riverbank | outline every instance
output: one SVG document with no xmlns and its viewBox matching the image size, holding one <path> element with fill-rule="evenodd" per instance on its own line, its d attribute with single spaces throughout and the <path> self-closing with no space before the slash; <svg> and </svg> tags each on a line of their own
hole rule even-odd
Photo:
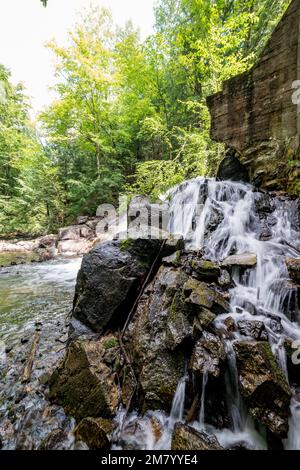
<svg viewBox="0 0 300 470">
<path fill-rule="evenodd" d="M 58 234 L 51 234 L 32 239 L 24 239 L 0 240 L 0 267 L 4 267 L 29 263 L 46 261 L 57 258 L 59 256 L 76 256 L 85 254 L 91 249 L 95 242 L 99 240 L 96 234 L 96 228 L 100 219 L 95 217 L 78 217 L 73 225 L 59 229 Z"/>
</svg>

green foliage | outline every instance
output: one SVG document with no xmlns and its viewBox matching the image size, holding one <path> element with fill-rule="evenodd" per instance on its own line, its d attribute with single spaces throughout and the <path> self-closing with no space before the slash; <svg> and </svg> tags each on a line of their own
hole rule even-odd
<svg viewBox="0 0 300 470">
<path fill-rule="evenodd" d="M 0 234 L 17 233 L 37 234 L 54 230 L 60 225 L 71 222 L 80 214 L 93 214 L 100 203 L 115 203 L 120 192 L 149 195 L 154 199 L 174 185 L 188 178 L 203 175 L 214 175 L 224 147 L 211 141 L 209 137 L 210 120 L 206 102 L 207 96 L 220 89 L 223 81 L 250 68 L 261 52 L 272 30 L 289 2 L 285 0 L 160 0 L 155 8 L 156 25 L 154 34 L 141 43 L 138 33 L 130 23 L 121 29 L 114 26 L 110 13 L 106 10 L 92 7 L 69 34 L 69 42 L 64 48 L 53 42 L 48 44 L 56 59 L 57 99 L 39 116 L 43 135 L 41 142 L 28 119 L 28 105 L 22 89 L 11 85 L 7 70 L 0 66 Z"/>
<path fill-rule="evenodd" d="M 49 231 L 61 224 L 60 215 L 63 198 L 57 178 L 57 170 L 51 161 L 46 156 L 42 146 L 28 120 L 28 105 L 21 86 L 14 87 L 10 82 L 10 77 L 8 71 L 0 65 L 0 80 L 2 92 L 0 102 L 0 235 L 15 234 L 37 234 Z"/>
</svg>

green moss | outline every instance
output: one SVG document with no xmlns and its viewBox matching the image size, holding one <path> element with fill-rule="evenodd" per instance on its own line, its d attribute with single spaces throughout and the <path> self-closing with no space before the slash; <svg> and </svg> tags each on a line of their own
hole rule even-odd
<svg viewBox="0 0 300 470">
<path fill-rule="evenodd" d="M 103 346 L 106 350 L 114 348 L 118 346 L 119 344 L 117 339 L 113 337 L 109 338 L 103 342 Z"/>
<path fill-rule="evenodd" d="M 129 238 L 125 240 L 123 240 L 120 244 L 120 250 L 123 251 L 127 251 L 131 248 L 133 244 L 133 240 Z"/>
<path fill-rule="evenodd" d="M 40 260 L 40 256 L 36 253 L 32 252 L 5 252 L 0 254 L 0 267 L 7 267 L 12 265 L 16 265 L 34 262 L 36 262 Z"/>
</svg>

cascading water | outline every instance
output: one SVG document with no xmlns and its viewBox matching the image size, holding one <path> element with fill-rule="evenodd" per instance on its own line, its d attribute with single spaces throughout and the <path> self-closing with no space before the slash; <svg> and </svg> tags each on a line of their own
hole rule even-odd
<svg viewBox="0 0 300 470">
<path fill-rule="evenodd" d="M 237 267 L 233 269 L 233 287 L 230 292 L 230 313 L 218 316 L 214 323 L 216 328 L 224 328 L 224 322 L 229 316 L 237 320 L 258 320 L 264 323 L 273 353 L 287 378 L 288 374 L 286 355 L 284 344 L 285 336 L 295 341 L 300 339 L 299 309 L 297 295 L 297 289 L 290 280 L 285 260 L 289 258 L 300 258 L 300 241 L 299 232 L 294 224 L 297 217 L 297 202 L 280 196 L 271 196 L 259 192 L 249 184 L 230 182 L 219 182 L 213 179 L 198 178 L 182 184 L 168 193 L 170 204 L 170 233 L 184 236 L 186 251 L 202 251 L 204 259 L 222 263 L 230 255 L 246 255 L 254 260 L 253 266 L 242 270 Z M 233 344 L 235 340 L 252 340 L 235 332 L 233 341 L 226 340 L 228 368 L 226 378 L 227 403 L 232 423 L 232 429 L 217 430 L 205 424 L 205 408 L 207 376 L 203 376 L 199 420 L 192 424 L 196 429 L 214 433 L 225 448 L 245 441 L 250 449 L 266 449 L 267 447 L 263 429 L 257 430 L 252 419 L 248 414 L 240 394 L 235 355 Z M 286 449 L 300 449 L 300 398 L 295 390 L 291 405 L 290 431 L 288 439 L 284 443 Z M 162 413 L 155 413 L 165 430 L 163 438 L 151 448 L 170 449 L 170 421 L 174 427 L 172 416 L 173 410 L 170 417 L 166 418 Z M 173 405 L 178 401 L 180 392 L 180 408 L 176 405 L 176 418 L 181 421 L 184 416 L 184 379 L 178 386 Z"/>
<path fill-rule="evenodd" d="M 239 269 L 235 270 L 233 278 L 235 286 L 231 291 L 231 309 L 230 316 L 240 320 L 254 318 L 263 321 L 267 330 L 272 350 L 285 375 L 288 379 L 285 348 L 283 344 L 285 336 L 297 341 L 300 336 L 298 302 L 296 288 L 290 283 L 285 258 L 300 258 L 300 241 L 299 234 L 292 226 L 296 214 L 294 204 L 280 197 L 272 198 L 272 207 L 268 207 L 269 217 L 268 234 L 264 222 L 260 219 L 257 209 L 262 194 L 257 193 L 252 186 L 240 183 L 220 182 L 198 178 L 180 186 L 171 193 L 172 198 L 170 227 L 173 234 L 183 234 L 187 249 L 194 250 L 202 249 L 205 258 L 220 262 L 232 254 L 253 253 L 257 260 L 256 265 L 242 274 Z M 226 392 L 231 394 L 230 403 L 234 433 L 244 432 L 249 424 L 249 417 L 242 416 L 243 412 L 238 389 L 237 376 L 233 348 L 229 345 L 228 354 L 230 387 L 235 383 L 234 388 Z M 300 402 L 295 393 L 291 406 L 292 416 L 290 420 L 290 435 L 285 446 L 290 449 L 300 449 L 300 441 L 295 437 L 300 431 Z M 276 332 L 272 326 L 275 318 L 282 323 L 283 331 Z M 256 448 L 264 448 L 263 444 L 256 436 L 252 444 Z M 229 316 L 225 315 L 217 319 L 218 324 Z M 200 419 L 200 428 L 204 426 Z"/>
</svg>

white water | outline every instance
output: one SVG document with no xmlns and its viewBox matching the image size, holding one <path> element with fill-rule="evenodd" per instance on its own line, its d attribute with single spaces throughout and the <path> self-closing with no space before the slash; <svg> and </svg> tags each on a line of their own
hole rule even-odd
<svg viewBox="0 0 300 470">
<path fill-rule="evenodd" d="M 231 292 L 231 313 L 218 318 L 219 324 L 228 316 L 240 319 L 252 319 L 254 314 L 256 320 L 262 320 L 266 327 L 273 352 L 285 375 L 288 379 L 285 350 L 283 344 L 285 336 L 295 340 L 300 338 L 299 313 L 297 306 L 292 309 L 292 302 L 297 304 L 296 291 L 290 283 L 285 261 L 289 257 L 296 258 L 300 257 L 299 249 L 300 245 L 299 233 L 291 228 L 295 210 L 291 202 L 275 199 L 267 242 L 259 239 L 263 226 L 256 209 L 257 194 L 250 185 L 228 182 L 218 182 L 199 178 L 185 183 L 174 191 L 170 212 L 174 214 L 170 227 L 174 234 L 182 234 L 191 250 L 203 249 L 205 258 L 221 262 L 231 254 L 254 253 L 257 257 L 257 265 L 242 275 L 237 268 L 234 275 L 235 286 Z M 233 423 L 232 437 L 243 437 L 253 448 L 264 448 L 265 444 L 254 430 L 254 426 L 244 409 L 238 389 L 238 381 L 233 348 L 229 345 L 228 357 L 229 371 L 227 395 L 230 399 L 229 407 Z M 285 448 L 300 449 L 300 403 L 295 395 L 291 404 L 290 434 Z M 220 222 L 216 229 L 207 237 L 207 229 L 216 213 Z M 217 434 L 221 443 L 228 445 L 228 432 L 226 431 Z M 272 327 L 275 318 L 281 323 L 283 331 L 277 332 Z M 203 411 L 200 417 L 199 427 L 203 429 Z M 202 396 L 206 396 L 203 389 Z M 204 402 L 200 409 L 204 408 Z"/>
<path fill-rule="evenodd" d="M 216 326 L 222 326 L 225 319 L 229 316 L 239 320 L 259 320 L 264 323 L 273 353 L 287 378 L 288 376 L 285 350 L 283 344 L 285 337 L 295 340 L 300 340 L 300 332 L 297 290 L 290 281 L 285 262 L 286 258 L 300 258 L 300 235 L 293 227 L 293 220 L 296 215 L 293 202 L 279 197 L 271 199 L 272 207 L 267 210 L 267 219 L 263 220 L 257 210 L 256 205 L 262 196 L 251 186 L 243 183 L 223 182 L 198 178 L 186 182 L 169 192 L 168 196 L 171 200 L 170 210 L 171 216 L 169 231 L 175 235 L 183 234 L 187 250 L 202 250 L 205 258 L 220 262 L 232 254 L 253 253 L 257 258 L 256 266 L 243 271 L 235 267 L 233 278 L 235 286 L 231 291 L 230 314 L 220 315 L 216 321 Z M 232 428 L 219 431 L 205 425 L 206 376 L 203 383 L 199 421 L 193 425 L 199 429 L 213 432 L 225 448 L 244 441 L 252 449 L 266 449 L 266 444 L 262 430 L 257 431 L 245 408 L 240 395 L 234 349 L 229 341 L 227 347 L 228 356 L 227 393 L 228 406 L 233 424 Z M 170 448 L 170 434 L 174 419 L 174 403 L 176 403 L 176 419 L 180 421 L 184 419 L 184 395 L 185 385 L 181 381 L 176 393 L 170 418 L 166 419 L 157 413 L 164 426 L 166 435 L 159 444 L 159 448 Z M 300 449 L 300 399 L 295 392 L 291 405 L 290 434 L 284 446 L 288 449 Z M 236 339 L 250 339 L 235 332 Z M 179 401 L 183 408 L 179 408 Z"/>
</svg>

